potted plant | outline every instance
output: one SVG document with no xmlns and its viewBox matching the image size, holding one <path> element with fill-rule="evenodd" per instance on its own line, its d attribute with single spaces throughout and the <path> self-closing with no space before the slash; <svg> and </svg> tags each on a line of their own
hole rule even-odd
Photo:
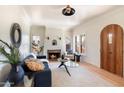
<svg viewBox="0 0 124 93">
<path fill-rule="evenodd" d="M 22 81 L 24 76 L 24 72 L 20 64 L 21 62 L 20 63 L 20 58 L 19 49 L 11 45 L 10 45 L 4 41 L 0 39 L 1 44 L 0 45 L 0 53 L 7 58 L 7 60 L 3 60 L 0 62 L 3 62 L 10 63 L 12 68 L 8 77 L 9 82 L 13 84 L 11 85 L 18 85 L 16 84 L 20 83 L 20 81 Z M 7 47 L 9 50 L 10 51 L 7 51 Z"/>
</svg>

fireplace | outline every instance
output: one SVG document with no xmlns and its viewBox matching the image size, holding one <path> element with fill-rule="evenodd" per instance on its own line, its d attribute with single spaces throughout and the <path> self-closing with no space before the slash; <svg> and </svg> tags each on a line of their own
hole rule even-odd
<svg viewBox="0 0 124 93">
<path fill-rule="evenodd" d="M 61 55 L 61 50 L 57 49 L 59 50 L 49 50 L 47 51 L 48 57 L 49 60 L 52 61 L 57 61 L 58 57 L 59 59 Z"/>
</svg>

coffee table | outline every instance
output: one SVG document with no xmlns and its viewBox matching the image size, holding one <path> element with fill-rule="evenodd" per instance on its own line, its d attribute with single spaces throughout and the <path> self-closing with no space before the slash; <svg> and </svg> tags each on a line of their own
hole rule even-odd
<svg viewBox="0 0 124 93">
<path fill-rule="evenodd" d="M 68 67 L 74 68 L 79 66 L 79 64 L 77 62 L 69 60 L 70 61 L 65 62 L 65 65 Z"/>
<path fill-rule="evenodd" d="M 60 68 L 62 66 L 64 66 L 66 70 L 66 71 L 69 75 L 70 77 L 71 75 L 65 63 L 66 62 L 69 60 L 62 59 L 58 60 L 62 63 L 57 67 Z"/>
</svg>

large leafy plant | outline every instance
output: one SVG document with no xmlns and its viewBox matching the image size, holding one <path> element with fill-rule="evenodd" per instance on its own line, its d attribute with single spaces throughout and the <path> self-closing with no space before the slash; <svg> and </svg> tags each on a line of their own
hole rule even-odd
<svg viewBox="0 0 124 93">
<path fill-rule="evenodd" d="M 8 60 L 3 60 L 0 62 L 6 62 L 12 64 L 18 64 L 20 60 L 19 52 L 18 48 L 14 47 L 15 46 L 10 45 L 6 42 L 0 39 L 0 54 L 4 55 L 7 59 Z M 6 49 L 7 48 L 11 51 L 7 51 Z"/>
</svg>

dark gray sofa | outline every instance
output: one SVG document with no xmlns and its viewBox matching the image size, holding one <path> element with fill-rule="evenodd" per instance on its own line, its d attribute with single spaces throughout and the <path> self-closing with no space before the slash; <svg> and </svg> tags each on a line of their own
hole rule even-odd
<svg viewBox="0 0 124 93">
<path fill-rule="evenodd" d="M 34 56 L 33 55 L 29 55 L 23 60 L 22 68 L 23 67 L 25 74 L 26 75 L 27 75 L 29 79 L 34 78 L 34 82 L 33 86 L 36 87 L 51 87 L 52 86 L 52 82 L 51 71 L 49 67 L 48 62 L 43 62 L 43 63 L 45 67 L 46 68 L 42 71 L 39 71 L 35 72 L 28 69 L 24 63 L 24 60 L 28 59 L 29 58 L 34 58 Z"/>
</svg>

